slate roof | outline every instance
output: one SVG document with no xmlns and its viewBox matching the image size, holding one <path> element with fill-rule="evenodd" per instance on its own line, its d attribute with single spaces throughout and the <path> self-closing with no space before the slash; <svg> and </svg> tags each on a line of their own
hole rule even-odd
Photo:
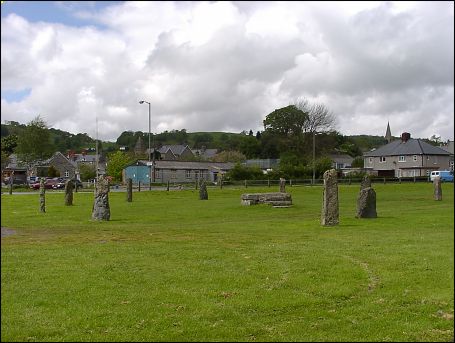
<svg viewBox="0 0 455 343">
<path fill-rule="evenodd" d="M 180 145 L 163 145 L 162 147 L 158 149 L 159 152 L 164 154 L 165 153 L 169 150 L 175 155 L 181 155 L 183 152 L 187 147 L 188 146 Z"/>
<path fill-rule="evenodd" d="M 155 162 L 155 168 L 160 169 L 184 169 L 184 170 L 188 169 L 205 170 L 216 169 L 229 170 L 234 167 L 234 163 L 229 162 L 223 163 L 225 162 L 197 162 L 175 161 L 171 161 L 159 160 Z M 130 165 L 137 165 L 146 166 L 149 161 L 143 160 L 139 160 Z"/>
<path fill-rule="evenodd" d="M 437 147 L 429 144 L 419 139 L 410 139 L 405 142 L 401 140 L 396 140 L 373 151 L 368 152 L 364 154 L 364 157 L 394 156 L 409 155 L 448 155 L 450 154 L 439 147 Z"/>
</svg>

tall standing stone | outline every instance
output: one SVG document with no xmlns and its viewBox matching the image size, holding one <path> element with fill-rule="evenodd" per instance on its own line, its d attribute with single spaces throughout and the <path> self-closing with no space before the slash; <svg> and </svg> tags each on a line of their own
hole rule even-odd
<svg viewBox="0 0 455 343">
<path fill-rule="evenodd" d="M 321 219 L 321 225 L 326 226 L 333 226 L 339 224 L 339 211 L 338 194 L 338 190 L 337 173 L 335 169 L 331 169 L 326 171 L 323 176 L 324 182 L 323 197 L 323 201 Z"/>
<path fill-rule="evenodd" d="M 435 177 L 433 181 L 434 191 L 434 200 L 439 201 L 443 200 L 442 199 L 442 192 L 441 181 L 440 177 Z"/>
<path fill-rule="evenodd" d="M 65 206 L 72 206 L 73 204 L 73 194 L 74 182 L 76 181 L 71 180 L 67 180 L 65 183 Z"/>
<path fill-rule="evenodd" d="M 362 180 L 361 182 L 360 189 L 361 190 L 365 189 L 366 188 L 371 187 L 371 178 L 367 175 L 365 175 Z"/>
<path fill-rule="evenodd" d="M 109 192 L 109 180 L 105 179 L 103 175 L 98 177 L 95 186 L 95 196 L 93 210 L 92 215 L 92 219 L 97 220 L 104 220 L 108 221 L 110 218 L 110 210 L 108 194 Z"/>
<path fill-rule="evenodd" d="M 132 180 L 133 179 L 129 178 L 127 180 L 127 202 L 132 202 Z"/>
<path fill-rule="evenodd" d="M 208 194 L 206 184 L 204 179 L 200 179 L 199 192 L 199 199 L 202 200 L 208 200 Z"/>
<path fill-rule="evenodd" d="M 45 212 L 45 180 L 46 179 L 42 178 L 40 180 L 40 212 L 46 213 Z"/>
<path fill-rule="evenodd" d="M 280 178 L 279 183 L 280 181 L 279 185 L 280 183 L 280 191 L 281 193 L 285 193 L 286 192 L 285 188 L 286 180 L 284 178 Z"/>
</svg>

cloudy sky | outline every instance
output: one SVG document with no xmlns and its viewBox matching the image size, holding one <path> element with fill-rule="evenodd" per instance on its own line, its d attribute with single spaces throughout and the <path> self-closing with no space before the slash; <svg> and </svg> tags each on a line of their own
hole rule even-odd
<svg viewBox="0 0 455 343">
<path fill-rule="evenodd" d="M 27 123 L 39 114 L 49 126 L 74 133 L 84 132 L 95 138 L 98 117 L 98 137 L 103 140 L 114 140 L 125 130 L 148 132 L 148 104 L 138 104 L 141 99 L 151 103 L 151 132 L 186 128 L 187 132 L 210 131 L 238 132 L 263 130 L 262 122 L 268 113 L 302 99 L 325 104 L 336 117 L 336 130 L 345 135 L 384 135 L 388 120 L 395 137 L 407 130 L 415 138 L 428 138 L 435 134 L 445 140 L 454 138 L 454 2 L 448 2 L 191 2 L 43 1 L 28 2 L 4 1 L 1 6 L 1 122 L 12 120 Z"/>
</svg>

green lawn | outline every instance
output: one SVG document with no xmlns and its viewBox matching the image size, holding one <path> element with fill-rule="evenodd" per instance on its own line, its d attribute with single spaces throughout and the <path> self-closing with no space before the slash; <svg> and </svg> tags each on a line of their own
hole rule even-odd
<svg viewBox="0 0 455 343">
<path fill-rule="evenodd" d="M 209 188 L 209 201 L 200 201 L 194 190 L 135 192 L 132 203 L 126 203 L 126 193 L 110 193 L 111 222 L 91 222 L 92 193 L 74 193 L 74 206 L 64 206 L 64 193 L 46 193 L 46 213 L 39 213 L 39 194 L 1 195 L 1 226 L 15 230 L 15 234 L 2 238 L 1 271 L 1 341 L 454 341 L 454 219 L 453 184 L 443 184 L 443 201 L 434 201 L 432 183 L 376 184 L 378 219 L 355 219 L 356 200 L 360 185 L 339 186 L 340 226 L 320 227 L 322 187 L 286 187 L 295 204 L 290 208 L 273 208 L 266 205 L 240 206 L 240 194 L 247 192 L 270 192 L 278 188 Z"/>
</svg>

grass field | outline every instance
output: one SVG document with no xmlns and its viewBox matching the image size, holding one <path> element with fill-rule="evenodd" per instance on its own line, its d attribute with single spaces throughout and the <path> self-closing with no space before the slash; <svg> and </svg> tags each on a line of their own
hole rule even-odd
<svg viewBox="0 0 455 343">
<path fill-rule="evenodd" d="M 46 193 L 46 213 L 39 213 L 39 194 L 1 195 L 1 225 L 16 232 L 1 239 L 1 341 L 454 341 L 454 211 L 453 184 L 443 184 L 443 201 L 434 201 L 432 183 L 411 184 L 376 184 L 378 219 L 355 219 L 355 212 L 359 185 L 339 186 L 340 226 L 320 227 L 322 187 L 286 187 L 295 204 L 290 208 L 273 208 L 266 205 L 240 206 L 240 194 L 247 192 L 266 192 L 278 190 L 273 188 L 209 188 L 209 201 L 199 201 L 197 190 L 134 192 L 132 203 L 126 203 L 126 193 L 110 193 L 111 218 L 109 222 L 91 222 L 92 193 L 74 193 L 74 206 L 64 206 L 64 193 Z"/>
</svg>

